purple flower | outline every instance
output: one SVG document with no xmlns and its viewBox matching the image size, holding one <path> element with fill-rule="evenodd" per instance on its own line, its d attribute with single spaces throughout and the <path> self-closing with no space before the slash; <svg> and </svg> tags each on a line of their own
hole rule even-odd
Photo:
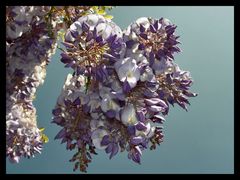
<svg viewBox="0 0 240 180">
<path fill-rule="evenodd" d="M 141 160 L 142 152 L 139 146 L 136 146 L 132 148 L 128 155 L 128 158 L 131 159 L 135 162 L 139 164 L 141 164 Z"/>
<path fill-rule="evenodd" d="M 91 138 L 92 138 L 93 144 L 96 148 L 101 149 L 105 149 L 106 147 L 106 145 L 102 145 L 102 143 L 101 143 L 103 139 L 104 136 L 108 135 L 108 132 L 106 130 L 102 129 L 95 129 L 97 130 L 93 131 Z"/>
<path fill-rule="evenodd" d="M 164 18 L 158 19 L 160 20 L 148 18 L 143 17 L 138 19 L 127 28 L 124 32 L 124 39 L 127 45 L 127 48 L 133 53 L 142 53 L 151 61 L 155 59 L 155 58 L 159 60 L 163 59 L 167 59 L 171 60 L 174 59 L 173 54 L 176 52 L 180 52 L 180 49 L 176 45 L 180 43 L 177 40 L 179 37 L 174 34 L 176 26 L 171 23 L 168 19 Z"/>
<path fill-rule="evenodd" d="M 8 112 L 7 113 L 6 120 L 7 118 L 6 125 L 6 154 L 10 161 L 14 163 L 18 163 L 22 157 L 27 157 L 29 158 L 33 156 L 38 153 L 41 153 L 43 142 L 41 132 L 37 127 L 36 122 L 36 114 L 35 116 L 36 111 L 34 107 L 29 108 L 24 104 L 17 104 L 12 106 L 10 111 Z M 30 107 L 33 104 L 29 104 Z"/>
<path fill-rule="evenodd" d="M 7 108 L 6 115 L 6 126 L 7 124 L 6 132 L 7 138 L 6 145 L 7 155 L 11 162 L 19 162 L 21 157 L 31 157 L 38 153 L 41 153 L 42 146 L 46 139 L 45 135 L 42 133 L 42 129 L 38 129 L 37 125 L 36 110 L 32 103 L 37 89 L 39 85 L 43 84 L 46 74 L 46 66 L 50 60 L 50 56 L 55 52 L 56 46 L 56 36 L 50 36 L 48 29 L 52 24 L 45 21 L 45 16 L 51 8 L 48 6 L 6 6 L 6 34 L 7 54 L 6 61 L 7 59 L 6 68 L 7 78 L 6 85 L 7 95 L 6 104 Z M 55 30 L 51 33 L 54 34 Z M 57 110 L 55 113 L 59 113 Z"/>
<path fill-rule="evenodd" d="M 91 67 L 97 67 L 95 74 L 98 79 L 102 81 L 108 75 L 107 71 L 102 68 L 98 67 L 102 62 L 113 60 L 120 58 L 124 47 L 124 44 L 122 38 L 122 32 L 120 28 L 116 24 L 111 21 L 106 20 L 103 16 L 92 14 L 81 17 L 73 23 L 67 31 L 65 37 L 65 42 L 62 44 L 66 47 L 66 51 L 62 55 L 62 62 L 66 64 L 67 67 L 71 67 L 76 71 L 77 67 L 87 68 L 89 73 L 91 71 Z"/>
<path fill-rule="evenodd" d="M 109 159 L 110 157 L 110 159 L 118 153 L 119 149 L 119 147 L 117 143 L 114 143 L 113 146 L 111 153 Z"/>
<path fill-rule="evenodd" d="M 136 136 L 138 137 L 132 137 L 130 142 L 132 143 L 130 144 L 136 145 L 140 144 L 143 140 L 144 139 L 140 136 Z"/>
<path fill-rule="evenodd" d="M 102 146 L 107 145 L 110 143 L 110 136 L 109 135 L 105 135 L 102 139 L 101 144 Z"/>
<path fill-rule="evenodd" d="M 144 123 L 140 122 L 138 122 L 137 126 L 136 124 L 136 129 L 140 131 L 145 130 L 147 129 L 146 125 Z"/>
<path fill-rule="evenodd" d="M 160 99 L 162 99 L 167 103 L 169 103 L 173 105 L 175 103 L 179 104 L 183 109 L 187 110 L 187 108 L 186 104 L 190 104 L 188 100 L 188 97 L 192 97 L 197 96 L 197 95 L 198 94 L 189 92 L 190 86 L 191 86 L 193 82 L 192 80 L 189 72 L 180 70 L 180 68 L 175 64 L 174 66 L 167 70 L 166 70 L 164 74 L 157 74 L 157 80 L 160 85 L 157 91 L 159 95 Z"/>
<path fill-rule="evenodd" d="M 101 16 L 97 15 L 86 15 L 74 22 L 67 31 L 63 44 L 66 49 L 61 55 L 61 60 L 66 66 L 74 69 L 73 75 L 68 75 L 61 94 L 58 99 L 57 104 L 53 112 L 53 122 L 62 127 L 62 130 L 56 136 L 57 139 L 62 139 L 62 143 L 66 143 L 66 148 L 71 150 L 77 147 L 78 151 L 70 161 L 77 161 L 80 156 L 80 161 L 75 163 L 75 170 L 79 163 L 85 169 L 82 161 L 89 162 L 92 157 L 91 154 L 97 154 L 93 149 L 105 150 L 111 160 L 118 152 L 128 151 L 128 158 L 139 164 L 141 163 L 142 150 L 149 148 L 149 144 L 151 150 L 156 148 L 163 140 L 162 126 L 156 126 L 165 122 L 165 116 L 169 111 L 169 104 L 177 103 L 186 110 L 186 104 L 190 104 L 187 97 L 197 96 L 189 91 L 192 81 L 189 73 L 181 70 L 173 61 L 175 52 L 181 52 L 177 46 L 178 42 L 175 33 L 176 26 L 172 24 L 169 20 L 162 18 L 158 20 L 142 17 L 132 24 L 125 30 L 123 35 L 121 30 L 117 25 Z M 13 130 L 18 123 L 12 123 Z M 16 73 L 21 74 L 18 70 Z"/>
</svg>

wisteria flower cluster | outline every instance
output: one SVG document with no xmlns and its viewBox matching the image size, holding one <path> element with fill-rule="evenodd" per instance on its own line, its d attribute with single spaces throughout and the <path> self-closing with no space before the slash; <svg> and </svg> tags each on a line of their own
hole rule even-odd
<svg viewBox="0 0 240 180">
<path fill-rule="evenodd" d="M 175 35 L 176 26 L 165 18 L 155 19 L 143 17 L 138 19 L 123 31 L 112 21 L 100 15 L 90 14 L 81 17 L 71 24 L 66 32 L 61 55 L 61 60 L 67 68 L 71 68 L 74 72 L 68 75 L 61 93 L 53 110 L 53 123 L 63 127 L 55 138 L 66 144 L 68 150 L 78 150 L 69 161 L 75 162 L 74 170 L 79 169 L 84 172 L 87 172 L 88 163 L 91 162 L 93 154 L 97 154 L 96 149 L 104 150 L 108 154 L 110 159 L 120 152 L 127 151 L 129 159 L 140 164 L 143 151 L 149 148 L 152 150 L 163 141 L 163 129 L 162 125 L 171 105 L 178 104 L 187 111 L 187 104 L 190 104 L 188 98 L 198 95 L 189 91 L 193 81 L 192 80 L 189 72 L 181 70 L 174 60 L 174 54 L 180 52 L 179 46 L 179 36 Z"/>
<path fill-rule="evenodd" d="M 174 54 L 180 52 L 178 37 L 175 33 L 176 26 L 165 18 L 156 19 L 143 17 L 138 19 L 127 27 L 124 31 L 112 21 L 112 17 L 105 12 L 112 7 L 107 6 L 6 6 L 6 121 L 6 154 L 10 162 L 19 162 L 21 157 L 32 157 L 37 153 L 41 153 L 44 143 L 48 142 L 48 138 L 43 132 L 45 128 L 38 128 L 36 110 L 33 103 L 37 89 L 44 81 L 46 74 L 46 68 L 50 61 L 51 55 L 55 53 L 58 37 L 61 37 L 63 47 L 61 55 L 61 61 L 68 68 L 72 69 L 73 73 L 68 75 L 64 84 L 62 91 L 57 100 L 56 106 L 53 110 L 53 123 L 62 127 L 55 138 L 66 144 L 68 150 L 77 150 L 70 161 L 75 163 L 74 168 L 86 173 L 88 165 L 92 160 L 92 155 L 97 154 L 96 149 L 103 150 L 108 154 L 110 159 L 120 152 L 126 151 L 129 159 L 141 165 L 141 157 L 145 149 L 155 149 L 163 140 L 162 125 L 169 111 L 170 105 L 177 104 L 187 111 L 187 105 L 190 105 L 188 98 L 198 95 L 189 91 L 193 81 L 189 72 L 181 70 L 174 60 Z"/>
<path fill-rule="evenodd" d="M 43 83 L 46 75 L 46 66 L 49 64 L 51 55 L 54 54 L 57 46 L 57 38 L 60 31 L 65 30 L 69 27 L 68 24 L 73 22 L 78 18 L 84 15 L 102 11 L 100 12 L 105 15 L 106 15 L 104 10 L 110 7 L 84 6 L 78 6 L 74 7 L 70 6 L 6 6 L 6 154 L 10 161 L 11 162 L 19 162 L 21 157 L 31 157 L 37 153 L 41 153 L 43 146 L 48 140 L 47 136 L 43 132 L 44 128 L 38 128 L 37 123 L 36 110 L 33 104 L 37 88 Z"/>
<path fill-rule="evenodd" d="M 43 83 L 46 75 L 46 66 L 49 61 L 49 58 L 55 49 L 54 39 L 48 36 L 47 24 L 44 19 L 44 17 L 47 13 L 50 7 L 18 6 L 7 7 L 6 36 L 6 51 L 7 55 L 6 60 L 6 133 L 7 136 L 6 141 L 6 154 L 11 162 L 19 162 L 21 157 L 27 157 L 29 158 L 36 153 L 40 153 L 43 146 L 43 143 L 48 141 L 47 137 L 43 133 L 43 129 L 37 127 L 36 114 L 36 110 L 33 104 L 37 87 Z"/>
</svg>

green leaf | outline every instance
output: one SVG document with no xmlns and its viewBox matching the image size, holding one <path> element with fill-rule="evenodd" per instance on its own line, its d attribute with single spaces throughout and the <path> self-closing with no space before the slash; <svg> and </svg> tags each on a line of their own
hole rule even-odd
<svg viewBox="0 0 240 180">
<path fill-rule="evenodd" d="M 59 39 L 60 38 L 63 42 L 64 40 L 65 32 L 62 30 L 61 29 L 58 33 L 57 38 Z"/>
<path fill-rule="evenodd" d="M 49 142 L 49 138 L 44 134 L 42 134 L 42 140 L 44 143 L 48 143 Z"/>
<path fill-rule="evenodd" d="M 111 15 L 105 15 L 103 16 L 107 19 L 112 19 L 114 17 Z"/>
<path fill-rule="evenodd" d="M 103 9 L 96 11 L 97 14 L 101 15 L 105 15 L 106 14 L 105 10 L 101 10 Z"/>
<path fill-rule="evenodd" d="M 44 128 L 41 128 L 39 129 L 41 133 L 42 132 L 46 129 Z"/>
<path fill-rule="evenodd" d="M 98 6 L 92 6 L 92 8 L 95 12 L 96 11 L 98 10 Z"/>
</svg>

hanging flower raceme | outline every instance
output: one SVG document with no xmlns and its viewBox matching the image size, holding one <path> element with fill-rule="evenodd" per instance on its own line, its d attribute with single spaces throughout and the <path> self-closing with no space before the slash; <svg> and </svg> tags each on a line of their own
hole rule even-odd
<svg viewBox="0 0 240 180">
<path fill-rule="evenodd" d="M 43 143 L 49 140 L 43 133 L 44 128 L 38 128 L 35 108 L 33 102 L 37 88 L 43 83 L 46 75 L 46 67 L 50 61 L 51 55 L 56 51 L 57 37 L 62 36 L 61 60 L 67 68 L 73 69 L 73 73 L 68 75 L 64 84 L 62 91 L 52 112 L 53 116 L 51 121 L 62 128 L 55 138 L 66 144 L 66 150 L 77 150 L 69 162 L 74 162 L 74 170 L 87 171 L 88 164 L 92 161 L 92 155 L 96 154 L 96 149 L 103 150 L 112 158 L 120 152 L 126 151 L 130 160 L 140 164 L 144 150 L 148 149 L 153 150 L 163 141 L 163 129 L 162 125 L 170 108 L 169 104 L 173 105 L 176 103 L 186 110 L 189 103 L 189 98 L 198 95 L 189 91 L 193 82 L 189 72 L 181 70 L 174 60 L 174 54 L 180 52 L 178 37 L 175 33 L 176 26 L 167 19 L 140 18 L 130 25 L 123 31 L 112 21 L 110 16 L 104 11 L 110 7 L 102 6 L 7 6 L 6 11 L 6 88 L 7 92 L 6 107 L 6 150 L 7 156 L 11 162 L 19 162 L 21 157 L 31 157 L 42 151 Z"/>
<path fill-rule="evenodd" d="M 107 71 L 108 66 L 110 66 L 118 59 L 123 55 L 123 49 L 124 45 L 122 37 L 122 31 L 116 24 L 100 15 L 91 14 L 80 18 L 70 26 L 66 33 L 65 38 L 65 42 L 62 43 L 67 49 L 61 54 L 62 58 L 61 60 L 65 65 L 66 63 L 65 67 L 71 67 L 78 74 L 76 75 L 83 74 L 90 76 L 95 76 L 99 80 L 105 79 L 104 77 L 108 76 Z"/>
<path fill-rule="evenodd" d="M 19 162 L 21 157 L 27 157 L 29 158 L 33 156 L 37 153 L 41 153 L 43 143 L 48 141 L 48 138 L 42 133 L 43 129 L 39 129 L 37 125 L 36 114 L 36 110 L 32 103 L 35 97 L 36 90 L 39 85 L 43 84 L 46 74 L 46 66 L 49 62 L 49 58 L 56 48 L 55 37 L 49 37 L 48 24 L 46 23 L 44 18 L 50 8 L 45 6 L 13 6 L 7 7 L 6 36 L 7 43 L 6 70 L 6 130 L 7 139 L 6 148 L 6 153 L 11 162 Z"/>
<path fill-rule="evenodd" d="M 127 28 L 124 32 L 124 40 L 126 43 L 127 50 L 126 51 L 126 56 L 131 56 L 138 57 L 143 56 L 147 58 L 147 63 L 139 63 L 139 67 L 143 72 L 141 80 L 146 80 L 148 77 L 147 84 L 149 91 L 148 90 L 144 93 L 151 98 L 158 98 L 162 100 L 168 106 L 169 103 L 173 105 L 175 103 L 179 104 L 183 108 L 187 110 L 186 104 L 190 104 L 187 97 L 193 97 L 198 95 L 190 92 L 189 89 L 192 84 L 190 73 L 185 71 L 180 70 L 177 64 L 173 62 L 174 57 L 174 53 L 177 53 L 181 51 L 177 45 L 181 42 L 177 41 L 179 37 L 175 33 L 176 26 L 169 21 L 169 20 L 165 18 L 155 19 L 142 17 L 138 19 Z M 161 110 L 154 105 L 155 108 L 149 108 L 155 111 Z M 168 114 L 168 108 L 163 114 Z"/>
<path fill-rule="evenodd" d="M 87 98 L 85 93 L 86 85 L 86 81 L 84 76 L 72 76 L 70 73 L 67 78 L 61 94 L 58 99 L 57 104 L 55 108 L 52 113 L 54 114 L 53 122 L 63 127 L 60 132 L 56 135 L 55 139 L 62 139 L 62 143 L 67 142 L 66 148 L 70 150 L 77 148 L 78 150 L 77 152 L 70 161 L 77 161 L 75 164 L 75 168 L 76 170 L 80 164 L 81 171 L 85 171 L 87 165 L 91 158 L 91 153 L 95 153 L 91 138 L 90 119 L 89 115 L 84 108 L 83 105 Z"/>
<path fill-rule="evenodd" d="M 6 143 L 6 154 L 10 161 L 11 162 L 16 162 L 18 163 L 21 157 L 27 157 L 29 158 L 33 156 L 33 158 L 35 153 L 41 153 L 43 142 L 45 142 L 44 136 L 41 129 L 38 129 L 36 121 L 36 110 L 31 103 L 19 103 L 11 106 L 11 110 L 9 111 L 8 112 L 6 116 L 7 120 L 6 125 L 6 136 L 7 134 Z"/>
<path fill-rule="evenodd" d="M 38 18 L 41 18 L 46 15 L 49 10 L 50 10 L 50 6 L 8 6 L 6 9 L 6 25 L 7 23 L 6 30 L 6 37 L 8 40 L 12 40 L 16 39 L 20 37 L 32 29 L 32 25 L 41 19 Z"/>
<path fill-rule="evenodd" d="M 7 155 L 12 162 L 19 162 L 21 157 L 29 157 L 34 156 L 35 153 L 40 153 L 42 148 L 42 144 L 48 141 L 47 137 L 43 132 L 43 128 L 39 129 L 37 126 L 36 110 L 32 103 L 35 98 L 35 94 L 38 87 L 43 84 L 46 74 L 46 67 L 50 61 L 51 55 L 55 53 L 57 44 L 56 40 L 60 30 L 67 30 L 69 22 L 71 24 L 74 20 L 88 13 L 93 13 L 93 7 L 77 6 L 76 8 L 71 6 L 6 6 L 6 63 L 6 94 L 7 98 L 6 103 L 6 123 L 7 127 L 6 131 L 7 137 Z M 28 126 L 29 122 L 33 126 Z"/>
<path fill-rule="evenodd" d="M 65 67 L 71 67 L 74 71 L 73 75 L 68 75 L 61 95 L 59 96 L 57 104 L 53 112 L 53 122 L 63 127 L 55 137 L 67 143 L 67 149 L 71 150 L 77 148 L 77 152 L 70 161 L 75 161 L 74 171 L 80 166 L 80 170 L 86 172 L 86 168 L 92 158 L 91 154 L 96 154 L 95 149 L 104 150 L 112 158 L 119 152 L 128 151 L 128 158 L 140 164 L 143 150 L 150 148 L 152 150 L 163 141 L 162 125 L 165 120 L 165 116 L 169 113 L 169 104 L 177 103 L 182 107 L 186 109 L 186 104 L 190 104 L 186 98 L 197 95 L 188 91 L 192 83 L 189 73 L 181 70 L 173 61 L 173 57 L 174 47 L 180 53 L 179 48 L 174 45 L 178 44 L 174 33 L 175 27 L 166 19 L 155 20 L 148 18 L 141 18 L 131 25 L 122 33 L 120 29 L 113 22 L 98 15 L 87 15 L 80 18 L 70 26 L 66 33 L 64 45 L 66 49 L 61 55 L 61 60 L 65 65 Z"/>
<path fill-rule="evenodd" d="M 124 33 L 124 39 L 126 43 L 129 53 L 141 53 L 149 59 L 150 65 L 153 63 L 154 59 L 160 60 L 165 59 L 174 60 L 174 52 L 181 52 L 177 44 L 181 43 L 176 39 L 180 38 L 174 34 L 175 30 L 177 26 L 173 25 L 169 20 L 165 18 L 157 19 L 143 17 L 138 19 L 127 28 Z"/>
<path fill-rule="evenodd" d="M 164 100 L 167 103 L 171 103 L 169 104 L 174 105 L 176 103 L 180 106 L 187 111 L 187 104 L 190 105 L 188 98 L 197 96 L 197 94 L 195 93 L 190 92 L 189 90 L 193 82 L 190 75 L 190 72 L 181 70 L 178 66 L 177 64 L 173 64 L 173 66 L 168 68 L 162 73 L 156 73 L 156 79 L 157 91 L 156 91 L 160 98 Z"/>
<path fill-rule="evenodd" d="M 58 99 L 55 109 L 53 111 L 53 123 L 57 124 L 62 127 L 55 139 L 62 139 L 62 143 L 67 143 L 65 147 L 69 150 L 78 149 L 70 161 L 75 161 L 74 171 L 79 167 L 81 171 L 86 171 L 87 164 L 91 161 L 92 157 L 91 154 L 96 154 L 95 149 L 104 149 L 109 156 L 111 158 L 121 151 L 127 150 L 129 153 L 129 158 L 138 163 L 140 163 L 140 158 L 143 150 L 147 148 L 147 144 L 151 141 L 156 141 L 156 135 L 158 139 L 159 144 L 162 140 L 162 131 L 156 130 L 162 127 L 152 126 L 150 120 L 143 119 L 142 114 L 137 112 L 133 104 L 126 104 L 122 98 L 123 94 L 122 90 L 118 91 L 120 87 L 117 88 L 116 81 L 112 81 L 108 84 L 103 85 L 103 84 L 97 81 L 99 88 L 97 89 L 93 88 L 96 86 L 89 86 L 86 92 L 86 76 L 69 75 L 66 80 L 61 94 Z M 119 86 L 121 82 L 117 81 Z"/>
</svg>

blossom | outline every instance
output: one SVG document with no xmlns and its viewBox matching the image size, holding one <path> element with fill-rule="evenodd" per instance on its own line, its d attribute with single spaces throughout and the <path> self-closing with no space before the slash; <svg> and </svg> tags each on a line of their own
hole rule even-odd
<svg viewBox="0 0 240 180">
<path fill-rule="evenodd" d="M 19 162 L 21 157 L 27 157 L 29 158 L 33 156 L 37 153 L 41 153 L 41 152 L 43 145 L 42 135 L 40 129 L 37 128 L 36 119 L 36 111 L 32 104 L 28 104 L 28 106 L 25 104 L 16 104 L 11 107 L 11 111 L 8 111 L 7 115 L 6 116 L 7 120 L 6 125 L 6 136 L 7 134 L 6 143 L 6 154 L 10 161 L 10 162 L 17 163 Z"/>
<path fill-rule="evenodd" d="M 106 145 L 102 145 L 101 142 L 103 137 L 109 134 L 108 133 L 106 130 L 102 129 L 95 129 L 97 130 L 93 131 L 91 138 L 92 138 L 93 144 L 96 148 L 101 149 L 105 149 L 106 147 Z"/>
<path fill-rule="evenodd" d="M 122 124 L 129 125 L 133 125 L 137 123 L 137 118 L 134 106 L 132 104 L 128 104 L 130 105 L 125 106 L 123 110 L 122 109 L 121 117 L 121 121 L 124 123 Z"/>
<path fill-rule="evenodd" d="M 47 142 L 47 136 L 41 132 L 44 130 L 38 128 L 37 125 L 36 110 L 32 103 L 35 97 L 36 90 L 39 85 L 43 84 L 46 73 L 46 66 L 52 53 L 54 52 L 55 48 L 54 38 L 48 36 L 47 24 L 44 19 L 44 17 L 50 8 L 46 6 L 12 6 L 6 8 L 7 12 L 6 17 L 6 43 L 8 44 L 6 62 L 6 122 L 6 153 L 10 161 L 18 163 L 22 157 L 33 157 L 35 154 L 40 153 L 43 147 L 43 143 Z"/>
<path fill-rule="evenodd" d="M 37 17 L 41 16 L 40 17 L 44 15 L 48 12 L 49 8 L 48 6 L 10 6 L 8 7 L 7 8 L 7 19 L 6 34 L 7 38 L 14 39 L 15 39 L 22 36 L 25 33 L 31 29 L 32 22 L 37 15 Z"/>
<path fill-rule="evenodd" d="M 160 60 L 165 59 L 173 60 L 174 58 L 173 54 L 176 52 L 180 52 L 180 50 L 177 46 L 180 42 L 176 39 L 180 38 L 174 34 L 176 26 L 172 24 L 169 20 L 165 18 L 155 19 L 143 17 L 138 19 L 127 28 L 124 32 L 124 40 L 126 43 L 128 51 L 130 51 L 133 53 L 143 53 L 148 59 L 150 63 L 156 59 Z"/>
<path fill-rule="evenodd" d="M 132 88 L 136 86 L 138 79 L 139 81 L 140 76 L 140 72 L 136 63 L 136 60 L 128 57 L 128 58 L 123 59 L 118 61 L 114 64 L 115 69 L 121 82 L 127 82 L 130 86 Z"/>
<path fill-rule="evenodd" d="M 148 66 L 147 65 L 144 69 L 143 73 L 141 74 L 140 79 L 142 82 L 149 81 L 150 82 L 155 80 L 155 76 L 153 72 L 153 69 Z"/>
<path fill-rule="evenodd" d="M 129 159 L 141 165 L 141 159 L 144 150 L 148 149 L 152 150 L 163 141 L 163 124 L 170 108 L 169 104 L 177 103 L 186 110 L 186 104 L 190 104 L 186 97 L 192 97 L 197 95 L 189 91 L 192 81 L 189 73 L 180 69 L 177 64 L 173 61 L 175 52 L 181 52 L 177 45 L 179 44 L 178 37 L 174 32 L 176 28 L 169 20 L 162 18 L 158 20 L 149 18 L 141 18 L 132 24 L 122 33 L 121 29 L 113 22 L 99 15 L 87 15 L 78 19 L 71 24 L 65 35 L 65 40 L 63 43 L 65 49 L 61 55 L 61 60 L 65 65 L 65 67 L 71 67 L 74 71 L 72 75 L 68 74 L 61 93 L 58 98 L 56 105 L 52 112 L 53 116 L 53 122 L 62 128 L 56 136 L 56 139 L 61 139 L 62 143 L 66 143 L 66 149 L 71 150 L 78 149 L 70 161 L 75 162 L 74 171 L 79 165 L 81 171 L 86 172 L 86 168 L 92 158 L 91 154 L 96 154 L 95 149 L 103 150 L 108 154 L 110 159 L 117 155 L 120 152 L 127 151 Z"/>
<path fill-rule="evenodd" d="M 76 161 L 75 166 L 81 165 L 79 166 L 83 172 L 88 163 L 89 159 L 91 159 L 90 153 L 95 154 L 94 148 L 93 141 L 91 137 L 92 135 L 90 122 L 91 118 L 89 111 L 85 109 L 86 104 L 90 102 L 85 93 L 86 80 L 85 82 L 84 78 L 86 77 L 73 75 L 68 75 L 67 77 L 61 93 L 58 99 L 56 106 L 52 111 L 53 117 L 53 121 L 52 122 L 62 127 L 62 128 L 56 136 L 55 139 L 62 139 L 62 143 L 66 143 L 66 149 L 72 150 L 76 147 L 79 149 L 70 161 Z M 82 160 L 77 159 L 77 156 L 82 156 Z M 94 111 L 94 102 L 91 110 Z"/>
<path fill-rule="evenodd" d="M 61 54 L 62 58 L 61 60 L 67 67 L 71 67 L 78 73 L 86 73 L 84 69 L 93 74 L 99 75 L 101 80 L 104 72 L 107 77 L 107 71 L 99 67 L 103 63 L 107 64 L 111 64 L 117 59 L 123 56 L 123 50 L 124 44 L 122 38 L 122 32 L 120 28 L 116 24 L 100 15 L 90 14 L 91 15 L 84 16 L 80 18 L 70 26 L 66 33 L 65 38 L 65 42 L 62 43 L 66 47 L 66 51 Z M 83 69 L 83 72 L 76 71 L 79 69 Z"/>
<path fill-rule="evenodd" d="M 111 89 L 103 86 L 100 90 L 100 92 L 99 93 L 102 99 L 101 104 L 101 108 L 104 113 L 106 113 L 106 115 L 110 118 L 117 117 L 115 118 L 119 119 L 119 115 L 120 107 L 116 101 L 115 99 L 114 101 L 115 95 L 111 93 Z"/>
<path fill-rule="evenodd" d="M 150 121 L 148 121 L 144 123 L 143 122 L 139 122 L 136 126 L 136 136 L 142 136 L 147 138 L 151 138 L 153 136 L 155 128 L 155 126 L 152 126 Z"/>
<path fill-rule="evenodd" d="M 128 155 L 128 158 L 133 160 L 135 162 L 139 164 L 141 163 L 141 159 L 140 159 L 142 155 L 142 151 L 139 146 L 134 146 L 136 147 L 132 148 Z"/>
<path fill-rule="evenodd" d="M 163 73 L 161 74 L 157 74 L 156 76 L 157 82 L 161 85 L 158 87 L 157 94 L 158 92 L 160 98 L 164 100 L 167 103 L 173 104 L 176 103 L 181 106 L 181 107 L 187 111 L 187 107 L 186 104 L 190 104 L 188 100 L 188 97 L 194 97 L 198 95 L 195 93 L 190 92 L 189 89 L 193 82 L 192 80 L 189 72 L 181 70 L 177 64 L 174 64 L 174 66 L 168 69 Z"/>
</svg>

